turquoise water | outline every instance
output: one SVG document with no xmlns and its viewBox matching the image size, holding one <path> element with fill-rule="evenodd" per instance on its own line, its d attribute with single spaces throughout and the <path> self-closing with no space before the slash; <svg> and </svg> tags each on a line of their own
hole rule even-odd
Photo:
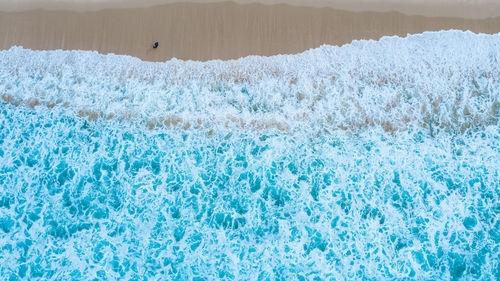
<svg viewBox="0 0 500 281">
<path fill-rule="evenodd" d="M 481 36 L 468 33 L 441 32 L 419 37 L 386 39 L 390 45 L 436 42 L 421 58 L 438 57 L 442 64 L 431 61 L 432 67 L 416 72 L 399 72 L 407 83 L 375 77 L 385 64 L 373 65 L 349 77 L 332 71 L 324 73 L 311 71 L 318 81 L 330 77 L 322 90 L 300 74 L 293 84 L 286 79 L 291 73 L 226 85 L 197 76 L 190 82 L 144 80 L 138 73 L 121 84 L 105 75 L 90 75 L 79 83 L 81 64 L 73 60 L 94 58 L 104 65 L 136 65 L 148 69 L 159 65 L 139 62 L 131 58 L 90 53 L 40 52 L 14 49 L 0 54 L 6 63 L 0 71 L 0 160 L 0 277 L 9 280 L 130 280 L 444 280 L 496 280 L 499 275 L 499 233 L 500 134 L 498 104 L 500 92 L 499 36 Z M 470 61 L 456 66 L 451 58 L 443 60 L 438 45 L 445 45 L 465 35 L 467 44 L 481 46 L 484 53 L 464 54 Z M 385 48 L 376 42 L 361 42 L 347 48 L 347 53 Z M 123 108 L 113 101 L 116 95 L 130 113 L 119 115 Z M 400 67 L 397 62 L 387 62 L 387 71 Z M 60 61 L 48 62 L 47 55 L 61 56 Z M 217 111 L 229 112 L 232 116 L 218 115 Z M 314 99 L 323 90 L 325 98 Z M 343 64 L 331 59 L 333 67 Z M 20 66 L 29 70 L 15 73 Z M 351 67 L 366 65 L 358 61 Z M 267 59 L 283 60 L 293 56 Z"/>
</svg>

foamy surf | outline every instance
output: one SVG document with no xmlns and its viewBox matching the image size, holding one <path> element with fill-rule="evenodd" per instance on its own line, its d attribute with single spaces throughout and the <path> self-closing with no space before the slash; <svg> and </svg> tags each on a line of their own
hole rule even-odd
<svg viewBox="0 0 500 281">
<path fill-rule="evenodd" d="M 500 68 L 497 60 L 500 50 L 500 35 L 477 35 L 469 32 L 449 31 L 411 35 L 406 38 L 386 37 L 379 41 L 357 41 L 343 47 L 325 46 L 296 55 L 283 55 L 271 57 L 248 57 L 233 61 L 211 61 L 206 63 L 174 60 L 163 63 L 147 63 L 128 56 L 101 55 L 94 52 L 76 51 L 34 51 L 17 48 L 1 52 L 0 92 L 4 101 L 18 103 L 23 102 L 33 107 L 38 105 L 67 107 L 83 117 L 115 119 L 132 119 L 143 123 L 151 128 L 159 126 L 217 128 L 226 127 L 271 128 L 292 131 L 306 127 L 316 130 L 356 130 L 368 127 L 378 127 L 388 131 L 399 131 L 421 126 L 430 130 L 463 131 L 497 124 L 499 111 Z"/>
<path fill-rule="evenodd" d="M 468 32 L 444 31 L 400 38 L 387 36 L 380 41 L 357 41 L 342 47 L 325 46 L 296 55 L 244 58 L 233 61 L 198 62 L 173 60 L 163 63 L 149 63 L 130 57 L 79 51 L 32 51 L 17 47 L 0 53 L 0 91 L 2 95 L 0 121 L 0 275 L 15 279 L 78 279 L 249 280 L 470 279 L 491 280 L 498 276 L 499 244 L 498 198 L 500 177 L 500 131 L 498 126 L 500 86 L 500 35 L 479 35 Z"/>
</svg>

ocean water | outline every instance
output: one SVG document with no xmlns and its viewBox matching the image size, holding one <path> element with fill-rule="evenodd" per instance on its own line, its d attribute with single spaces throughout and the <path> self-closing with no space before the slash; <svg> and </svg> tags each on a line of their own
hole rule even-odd
<svg viewBox="0 0 500 281">
<path fill-rule="evenodd" d="M 136 58 L 83 51 L 34 51 L 16 47 L 0 52 L 0 275 L 2 280 L 438 280 L 498 280 L 500 273 L 499 259 L 500 235 L 500 36 L 457 31 L 440 31 L 405 37 L 385 37 L 378 41 L 357 41 L 343 47 L 325 46 L 299 54 L 268 57 L 248 57 L 237 60 L 201 62 L 171 60 L 164 63 L 142 62 Z"/>
</svg>

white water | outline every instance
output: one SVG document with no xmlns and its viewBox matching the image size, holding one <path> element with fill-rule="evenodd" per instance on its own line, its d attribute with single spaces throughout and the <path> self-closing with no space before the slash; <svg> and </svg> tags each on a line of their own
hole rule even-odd
<svg viewBox="0 0 500 281">
<path fill-rule="evenodd" d="M 500 55 L 500 35 L 478 35 L 468 32 L 451 31 L 410 36 L 406 38 L 386 37 L 379 41 L 357 41 L 342 47 L 324 46 L 296 55 L 265 57 L 248 57 L 233 61 L 211 61 L 206 63 L 174 60 L 163 63 L 150 63 L 126 56 L 105 55 L 84 51 L 32 51 L 16 47 L 0 53 L 0 91 L 6 100 L 12 99 L 47 106 L 62 105 L 82 115 L 143 122 L 151 127 L 162 124 L 209 128 L 236 127 L 273 127 L 288 131 L 304 130 L 329 131 L 341 128 L 352 131 L 369 127 L 381 128 L 387 131 L 400 131 L 415 127 L 456 132 L 496 125 L 498 121 L 500 81 L 500 67 L 497 59 Z"/>
<path fill-rule="evenodd" d="M 358 42 L 342 47 L 325 46 L 296 55 L 269 57 L 249 57 L 233 61 L 145 63 L 135 58 L 78 51 L 32 51 L 17 47 L 0 53 L 0 274 L 15 279 L 109 279 L 210 280 L 224 278 L 231 280 L 380 280 L 403 279 L 492 280 L 498 276 L 500 149 L 499 109 L 500 87 L 500 35 L 487 35 L 450 31 Z"/>
</svg>

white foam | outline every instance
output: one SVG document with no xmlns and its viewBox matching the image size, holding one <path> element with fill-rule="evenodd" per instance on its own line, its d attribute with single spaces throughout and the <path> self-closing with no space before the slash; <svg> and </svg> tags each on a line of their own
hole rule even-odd
<svg viewBox="0 0 500 281">
<path fill-rule="evenodd" d="M 400 131 L 415 128 L 424 128 L 433 134 L 439 131 L 460 132 L 498 124 L 500 103 L 500 34 L 488 35 L 457 31 L 440 31 L 405 37 L 385 37 L 378 41 L 357 41 L 342 47 L 324 46 L 295 55 L 281 55 L 270 57 L 251 56 L 236 60 L 200 62 L 173 59 L 164 63 L 143 62 L 133 57 L 84 51 L 34 51 L 16 47 L 0 52 L 0 93 L 4 101 L 16 103 L 22 102 L 30 105 L 63 106 L 88 118 L 109 118 L 144 123 L 151 128 L 158 126 L 181 126 L 187 129 L 200 128 L 219 129 L 239 127 L 249 129 L 276 129 L 287 131 L 310 129 L 315 132 L 341 130 L 357 131 L 367 128 L 380 128 L 386 131 Z"/>
</svg>

